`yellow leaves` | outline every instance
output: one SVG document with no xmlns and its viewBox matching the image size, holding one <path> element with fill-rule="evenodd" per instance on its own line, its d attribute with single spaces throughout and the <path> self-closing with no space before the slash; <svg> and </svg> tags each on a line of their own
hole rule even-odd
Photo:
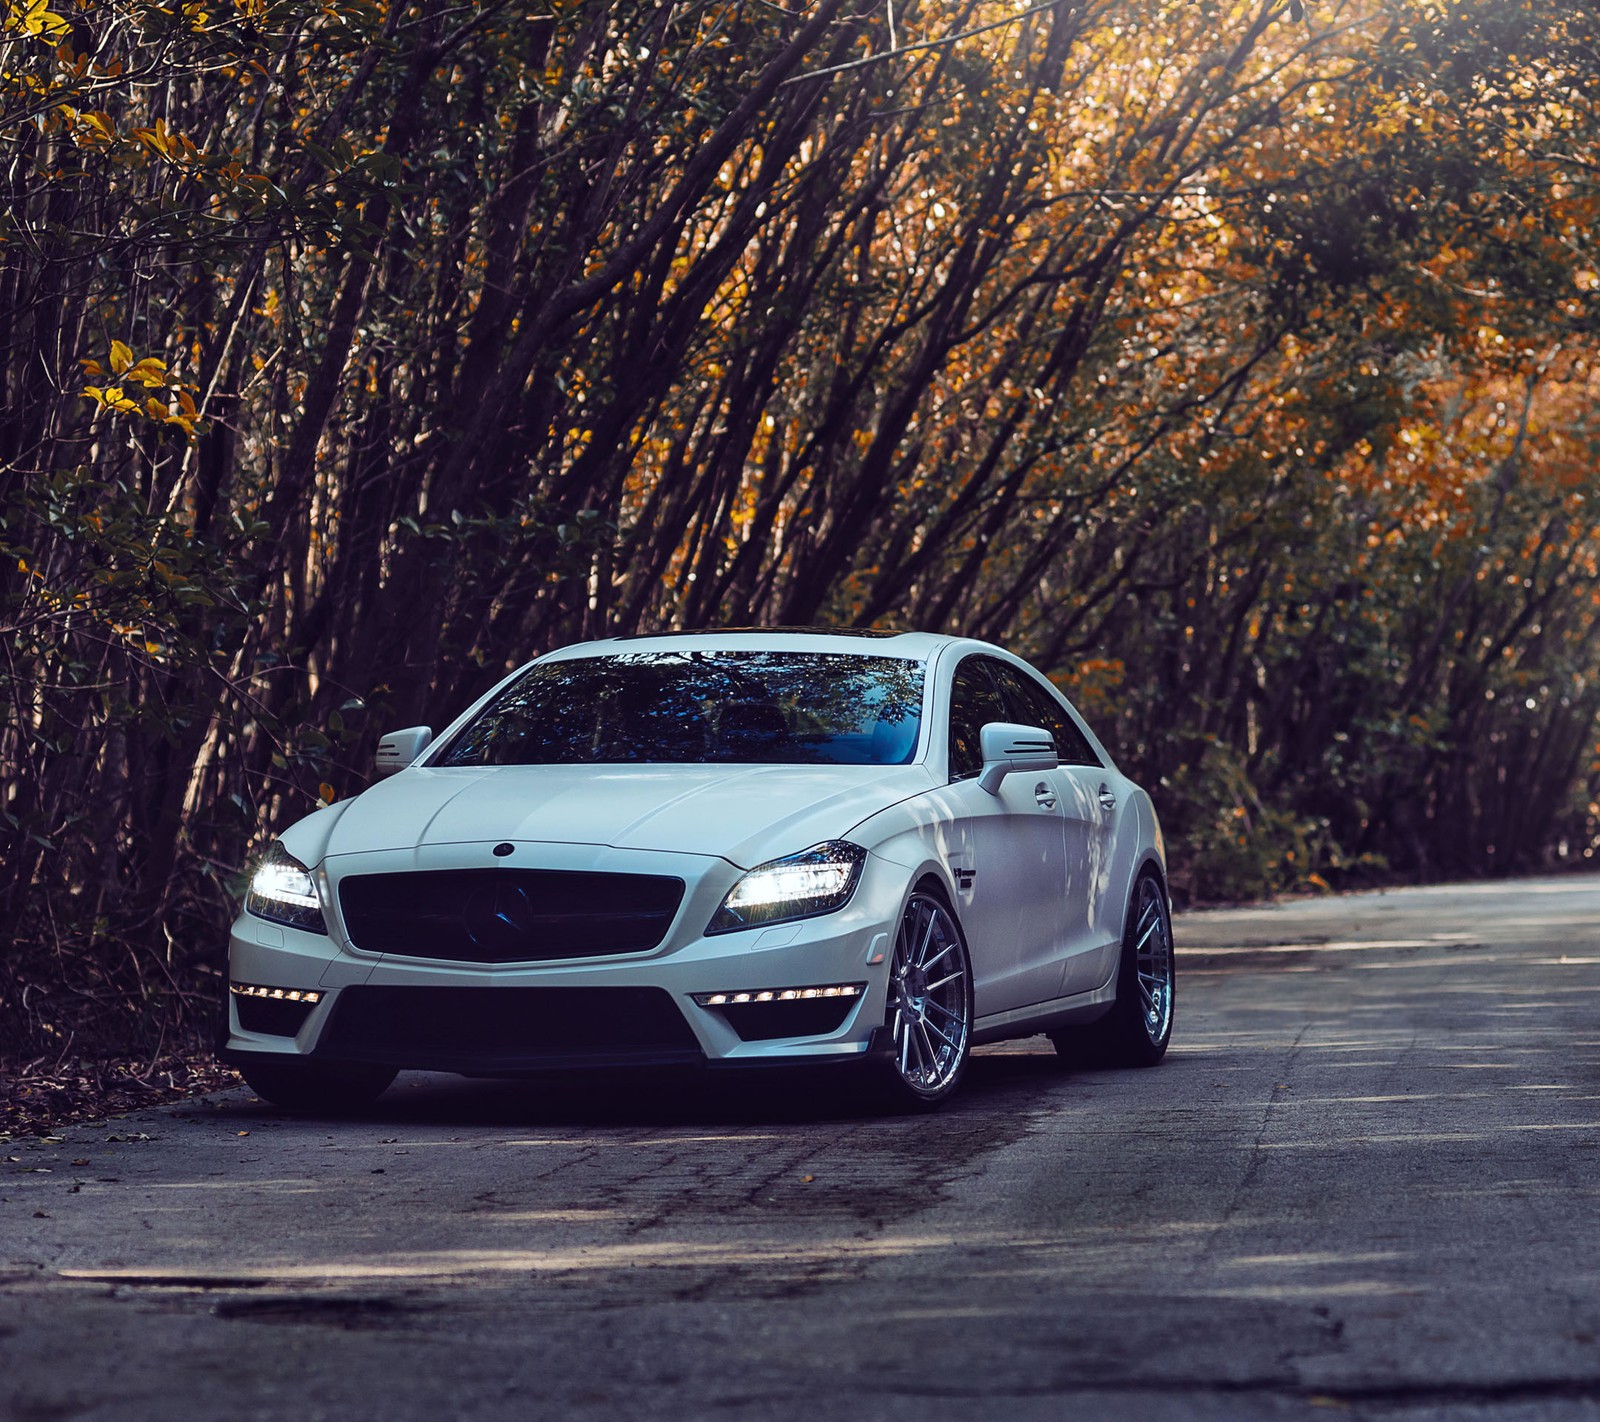
<svg viewBox="0 0 1600 1422">
<path fill-rule="evenodd" d="M 65 19 L 47 8 L 46 0 L 12 0 L 7 6 L 4 22 L 0 26 L 0 31 L 13 32 L 35 37 L 48 44 L 58 44 L 70 34 L 70 26 Z"/>
<path fill-rule="evenodd" d="M 131 129 L 131 137 L 153 154 L 175 163 L 186 164 L 193 162 L 200 157 L 198 148 L 187 136 L 170 132 L 164 119 L 158 118 L 153 127 Z"/>
<path fill-rule="evenodd" d="M 264 17 L 267 11 L 266 0 L 234 0 L 235 6 L 240 15 L 247 19 L 258 20 Z"/>
<path fill-rule="evenodd" d="M 112 151 L 125 161 L 143 163 L 156 159 L 182 167 L 189 175 L 226 194 L 239 187 L 253 188 L 266 183 L 260 174 L 246 174 L 238 162 L 209 161 L 189 136 L 171 130 L 164 118 L 157 118 L 151 126 L 120 130 L 112 113 L 96 110 L 80 111 L 65 103 L 55 103 L 43 121 L 68 133 L 77 147 L 100 152 Z M 67 45 L 62 47 L 58 61 L 67 76 L 67 81 L 113 80 L 122 73 L 122 60 L 94 63 L 86 56 L 71 56 Z M 26 83 L 43 98 L 54 91 L 33 79 Z M 201 11 L 196 22 L 210 18 Z"/>
<path fill-rule="evenodd" d="M 116 414 L 135 416 L 178 428 L 190 439 L 196 436 L 199 412 L 189 387 L 185 387 L 170 370 L 164 360 L 152 356 L 137 358 L 131 347 L 119 340 L 112 340 L 105 363 L 92 357 L 79 361 L 86 377 L 104 379 L 108 373 L 119 383 L 87 384 L 80 392 L 103 410 Z M 146 393 L 142 405 L 126 388 L 135 385 L 142 387 Z"/>
<path fill-rule="evenodd" d="M 169 158 L 173 157 L 176 151 L 176 146 L 173 137 L 167 129 L 164 119 L 158 119 L 153 128 L 137 128 L 132 131 L 132 136 L 153 152 Z"/>
<path fill-rule="evenodd" d="M 164 362 L 155 358 L 146 358 L 131 366 L 126 373 L 128 379 L 137 380 L 147 388 L 152 389 L 165 387 L 168 381 L 167 369 Z"/>
<path fill-rule="evenodd" d="M 137 403 L 128 398 L 120 385 L 104 388 L 90 385 L 85 387 L 83 394 L 99 403 L 103 408 L 114 411 L 138 413 L 139 409 Z"/>
<path fill-rule="evenodd" d="M 103 147 L 116 143 L 120 137 L 110 116 L 103 112 L 94 111 L 80 113 L 76 116 L 78 125 L 73 136 L 80 147 Z"/>
</svg>

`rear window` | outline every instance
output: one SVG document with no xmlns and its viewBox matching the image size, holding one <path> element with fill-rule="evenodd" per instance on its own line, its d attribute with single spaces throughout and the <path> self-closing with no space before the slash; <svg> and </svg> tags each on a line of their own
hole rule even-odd
<svg viewBox="0 0 1600 1422">
<path fill-rule="evenodd" d="M 925 666 L 916 660 L 842 653 L 692 651 L 627 653 L 536 664 L 509 686 L 427 763 L 436 766 L 652 762 L 903 765 L 914 755 L 920 728 Z"/>
</svg>

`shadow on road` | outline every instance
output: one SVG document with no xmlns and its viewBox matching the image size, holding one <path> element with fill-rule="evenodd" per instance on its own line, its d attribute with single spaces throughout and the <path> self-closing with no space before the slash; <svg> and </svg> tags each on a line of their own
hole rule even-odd
<svg viewBox="0 0 1600 1422">
<path fill-rule="evenodd" d="M 819 1123 L 877 1119 L 906 1113 L 887 1110 L 868 1079 L 854 1070 L 765 1069 L 740 1072 L 683 1071 L 572 1073 L 517 1079 L 469 1079 L 445 1074 L 405 1073 L 375 1105 L 339 1119 L 392 1125 L 674 1127 Z M 946 1117 L 1013 1111 L 1087 1073 L 1067 1067 L 1051 1050 L 1011 1051 L 974 1055 L 962 1089 L 937 1115 Z M 285 1115 L 270 1104 L 245 1097 L 220 1101 L 218 1113 L 247 1118 Z"/>
</svg>

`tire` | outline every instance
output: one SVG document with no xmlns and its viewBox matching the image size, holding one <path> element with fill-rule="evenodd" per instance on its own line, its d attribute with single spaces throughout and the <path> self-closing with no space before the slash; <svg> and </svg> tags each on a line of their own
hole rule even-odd
<svg viewBox="0 0 1600 1422">
<path fill-rule="evenodd" d="M 889 999 L 886 1022 L 894 1049 L 883 1079 L 889 1106 L 904 1109 L 930 1109 L 943 1103 L 957 1089 L 970 1060 L 973 1008 L 971 959 L 959 925 L 943 894 L 930 887 L 919 887 L 910 896 L 900 918 L 889 976 Z"/>
<path fill-rule="evenodd" d="M 282 1062 L 257 1061 L 239 1068 L 244 1080 L 257 1095 L 271 1104 L 296 1113 L 340 1115 L 371 1105 L 389 1088 L 398 1073 L 394 1068 L 356 1064 L 337 1064 L 290 1060 Z"/>
<path fill-rule="evenodd" d="M 1131 897 L 1119 963 L 1114 1005 L 1106 1015 L 1086 1028 L 1051 1033 L 1051 1040 L 1060 1055 L 1077 1064 L 1096 1066 L 1147 1067 L 1159 1064 L 1168 1049 L 1174 1020 L 1175 970 L 1170 913 L 1161 881 L 1148 871 L 1140 876 Z"/>
</svg>

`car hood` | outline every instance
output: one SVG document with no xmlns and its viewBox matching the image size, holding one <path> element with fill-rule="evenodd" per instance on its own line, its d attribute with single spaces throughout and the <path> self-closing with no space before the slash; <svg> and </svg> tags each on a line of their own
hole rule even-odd
<svg viewBox="0 0 1600 1422">
<path fill-rule="evenodd" d="M 662 765 L 632 766 L 557 765 L 481 768 L 412 768 L 381 782 L 349 802 L 302 823 L 288 848 L 309 863 L 322 856 L 496 840 L 594 844 L 629 849 L 687 852 L 723 857 L 742 869 L 841 835 L 887 806 L 929 789 L 932 781 L 921 766 Z M 320 820 L 323 844 L 306 843 Z"/>
</svg>

